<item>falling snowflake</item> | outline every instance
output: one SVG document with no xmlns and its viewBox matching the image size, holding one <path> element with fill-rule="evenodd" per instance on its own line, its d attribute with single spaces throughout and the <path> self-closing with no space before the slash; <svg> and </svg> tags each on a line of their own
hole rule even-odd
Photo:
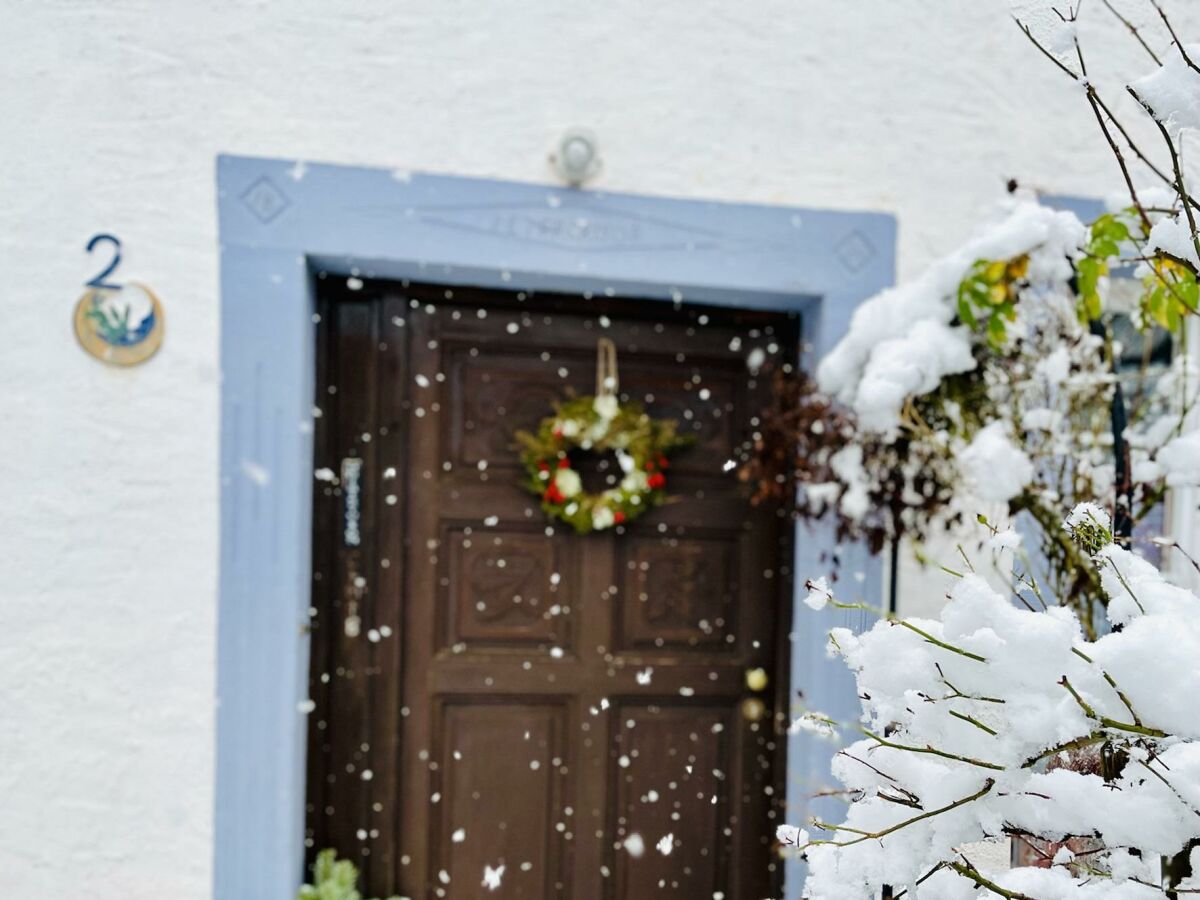
<svg viewBox="0 0 1200 900">
<path fill-rule="evenodd" d="M 243 460 L 241 463 L 241 470 L 244 475 L 259 487 L 265 487 L 269 484 L 271 479 L 269 470 L 257 463 L 250 460 Z"/>
<path fill-rule="evenodd" d="M 500 887 L 502 878 L 506 867 L 503 863 L 494 868 L 485 864 L 482 885 L 490 891 L 494 891 Z"/>
</svg>

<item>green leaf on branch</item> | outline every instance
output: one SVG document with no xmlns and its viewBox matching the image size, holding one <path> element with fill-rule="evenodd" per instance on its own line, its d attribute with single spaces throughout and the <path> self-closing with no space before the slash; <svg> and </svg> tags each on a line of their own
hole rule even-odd
<svg viewBox="0 0 1200 900">
<path fill-rule="evenodd" d="M 1120 256 L 1123 245 L 1130 241 L 1132 233 L 1129 222 L 1135 221 L 1136 211 L 1131 208 L 1115 213 L 1105 213 L 1092 222 L 1088 230 L 1088 239 L 1084 249 L 1085 256 L 1076 262 L 1078 298 L 1077 313 L 1082 322 L 1092 321 L 1100 318 L 1103 312 L 1103 302 L 1099 292 L 1100 280 L 1109 274 L 1110 268 L 1109 261 Z"/>
<path fill-rule="evenodd" d="M 960 322 L 973 331 L 983 331 L 990 346 L 999 349 L 1007 339 L 1007 322 L 1015 321 L 1018 290 L 1028 270 L 1028 255 L 1022 255 L 1009 260 L 977 260 L 959 285 L 957 292 L 957 311 Z"/>
<path fill-rule="evenodd" d="M 1196 313 L 1200 302 L 1200 288 L 1195 273 L 1188 267 L 1168 257 L 1159 255 L 1149 260 L 1150 272 L 1143 278 L 1143 292 L 1139 300 L 1140 310 L 1145 324 L 1154 323 L 1171 332 L 1178 331 L 1186 314 Z"/>
<path fill-rule="evenodd" d="M 1078 276 L 1078 311 L 1080 319 L 1085 322 L 1099 318 L 1102 312 L 1102 302 L 1099 293 L 1099 280 L 1108 273 L 1107 263 L 1096 257 L 1089 256 L 1080 259 L 1076 265 Z"/>
</svg>

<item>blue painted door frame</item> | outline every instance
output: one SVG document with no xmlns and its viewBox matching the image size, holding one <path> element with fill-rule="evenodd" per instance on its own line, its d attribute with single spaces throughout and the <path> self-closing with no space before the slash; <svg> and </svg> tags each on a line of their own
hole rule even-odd
<svg viewBox="0 0 1200 900">
<path fill-rule="evenodd" d="M 217 161 L 221 278 L 221 517 L 214 896 L 220 900 L 292 900 L 302 871 L 304 803 L 310 559 L 314 376 L 313 272 L 480 286 L 618 295 L 802 312 L 806 360 L 816 359 L 844 333 L 856 304 L 894 281 L 895 221 L 891 215 L 659 198 L 496 181 L 221 155 Z M 809 704 L 844 719 L 857 716 L 852 679 L 824 653 L 825 633 L 836 624 L 859 626 L 835 612 L 815 614 L 803 607 L 795 616 L 791 678 Z M 805 797 L 826 780 L 831 747 L 809 736 L 794 736 L 788 747 L 789 816 L 794 822 L 813 812 Z M 796 581 L 825 572 L 833 537 L 823 529 L 801 529 L 796 542 Z M 880 566 L 856 548 L 841 549 L 844 569 L 866 573 L 862 594 L 878 599 Z M 787 874 L 787 895 L 798 897 L 803 873 L 792 863 Z"/>
</svg>

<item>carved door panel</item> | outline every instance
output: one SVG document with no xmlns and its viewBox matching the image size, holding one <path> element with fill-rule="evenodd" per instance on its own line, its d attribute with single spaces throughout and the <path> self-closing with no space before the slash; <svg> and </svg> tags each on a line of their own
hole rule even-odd
<svg viewBox="0 0 1200 900">
<path fill-rule="evenodd" d="M 726 463 L 742 457 L 765 399 L 765 382 L 747 371 L 747 358 L 787 361 L 796 345 L 796 322 L 785 317 L 663 304 L 380 284 L 357 291 L 322 290 L 315 553 L 308 835 L 311 850 L 332 846 L 361 866 L 371 896 L 395 892 L 413 898 L 713 898 L 760 900 L 778 887 L 771 838 L 782 800 L 791 527 L 779 510 L 751 506 Z M 669 503 L 612 532 L 581 536 L 545 520 L 536 498 L 522 490 L 512 432 L 535 426 L 557 399 L 594 390 L 596 339 L 604 334 L 618 346 L 621 395 L 679 423 L 697 442 L 673 459 Z M 767 690 L 749 690 L 745 673 L 759 667 L 771 676 Z M 603 460 L 584 480 L 603 483 Z"/>
</svg>

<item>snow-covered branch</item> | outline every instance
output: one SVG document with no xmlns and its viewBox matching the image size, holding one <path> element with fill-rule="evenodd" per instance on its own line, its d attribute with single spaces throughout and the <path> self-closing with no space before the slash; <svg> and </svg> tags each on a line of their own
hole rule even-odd
<svg viewBox="0 0 1200 900">
<path fill-rule="evenodd" d="M 860 900 L 887 883 L 925 898 L 1023 897 L 1135 897 L 1160 893 L 1160 859 L 1174 859 L 1200 837 L 1200 717 L 1194 699 L 1200 695 L 1200 597 L 1168 582 L 1152 564 L 1110 541 L 1094 548 L 1112 631 L 1088 641 L 1073 610 L 1061 605 L 1034 612 L 1017 607 L 973 573 L 960 578 L 938 620 L 881 621 L 861 636 L 836 628 L 830 642 L 854 673 L 862 700 L 862 739 L 835 757 L 834 774 L 854 799 L 843 823 L 815 822 L 780 828 L 779 841 L 806 855 L 811 869 L 806 891 L 813 900 Z M 973 841 L 1029 835 L 1061 846 L 1047 866 L 989 873 L 971 864 L 961 853 Z M 1086 541 L 1094 509 L 1077 509 L 1063 527 Z M 1067 842 L 1093 840 L 1086 859 L 1077 859 Z M 1200 889 L 1190 881 L 1174 885 L 1176 892 Z"/>
</svg>

